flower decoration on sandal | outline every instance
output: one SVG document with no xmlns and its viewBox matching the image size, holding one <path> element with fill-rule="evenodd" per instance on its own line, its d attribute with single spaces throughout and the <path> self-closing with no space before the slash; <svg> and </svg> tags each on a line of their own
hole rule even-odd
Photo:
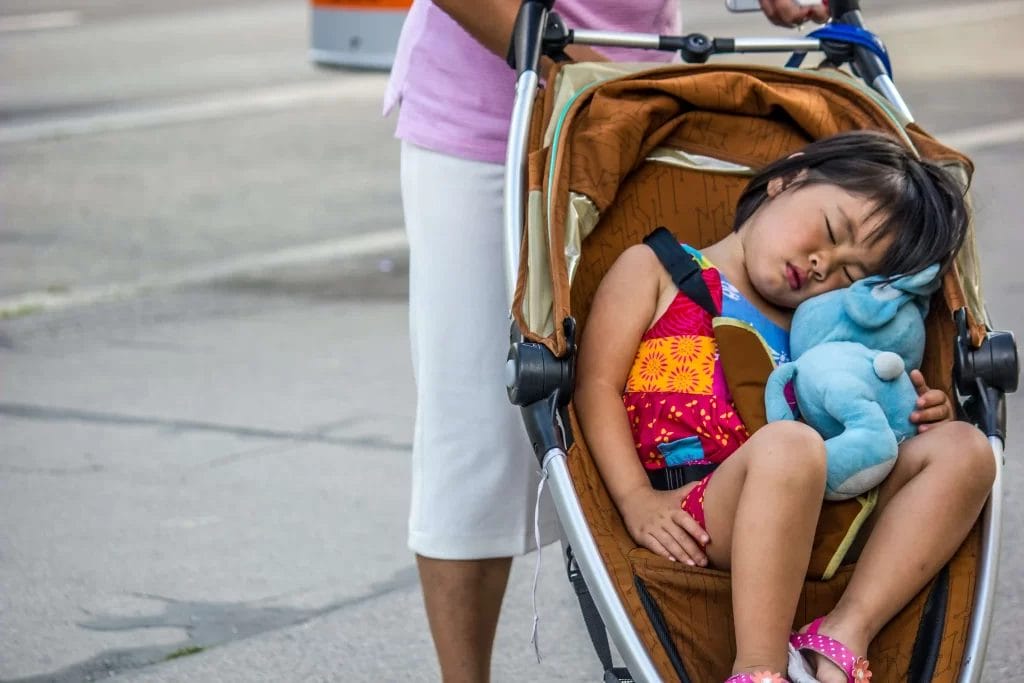
<svg viewBox="0 0 1024 683">
<path fill-rule="evenodd" d="M 863 682 L 870 681 L 872 677 L 872 673 L 869 668 L 869 663 L 867 659 L 860 657 L 857 660 L 853 668 L 852 675 L 854 681 L 858 683 Z"/>
</svg>

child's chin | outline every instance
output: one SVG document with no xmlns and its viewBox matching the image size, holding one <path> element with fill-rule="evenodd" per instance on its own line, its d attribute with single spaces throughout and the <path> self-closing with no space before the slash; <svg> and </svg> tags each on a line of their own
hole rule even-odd
<svg viewBox="0 0 1024 683">
<path fill-rule="evenodd" d="M 807 297 L 802 297 L 796 292 L 786 291 L 784 292 L 773 292 L 767 295 L 762 294 L 762 297 L 769 303 L 778 308 L 793 309 Z"/>
</svg>

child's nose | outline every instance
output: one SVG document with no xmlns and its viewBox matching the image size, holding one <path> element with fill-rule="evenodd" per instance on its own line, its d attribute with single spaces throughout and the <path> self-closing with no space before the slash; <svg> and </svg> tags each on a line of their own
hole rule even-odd
<svg viewBox="0 0 1024 683">
<path fill-rule="evenodd" d="M 812 254 L 809 260 L 814 279 L 821 281 L 825 279 L 828 272 L 828 263 L 823 254 Z"/>
</svg>

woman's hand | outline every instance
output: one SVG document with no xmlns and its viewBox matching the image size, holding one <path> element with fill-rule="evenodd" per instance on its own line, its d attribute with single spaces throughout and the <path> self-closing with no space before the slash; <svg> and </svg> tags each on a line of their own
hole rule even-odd
<svg viewBox="0 0 1024 683">
<path fill-rule="evenodd" d="M 767 18 L 774 24 L 790 28 L 798 26 L 809 20 L 821 24 L 828 20 L 830 14 L 826 3 L 808 6 L 802 6 L 793 0 L 760 0 L 761 9 Z"/>
<path fill-rule="evenodd" d="M 909 418 L 911 422 L 918 426 L 918 433 L 924 432 L 936 425 L 953 419 L 954 411 L 947 395 L 942 390 L 929 388 L 922 373 L 917 369 L 910 371 L 910 378 L 918 395 L 915 407 Z"/>
<path fill-rule="evenodd" d="M 670 491 L 657 491 L 646 486 L 635 490 L 624 498 L 619 506 L 627 528 L 635 542 L 653 552 L 672 561 L 682 561 L 692 566 L 707 566 L 707 557 L 701 548 L 710 541 L 708 534 L 688 513 L 681 509 L 681 502 L 695 483 Z"/>
</svg>

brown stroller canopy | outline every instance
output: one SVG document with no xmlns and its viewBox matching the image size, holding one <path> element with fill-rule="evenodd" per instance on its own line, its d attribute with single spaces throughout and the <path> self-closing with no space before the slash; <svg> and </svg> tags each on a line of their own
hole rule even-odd
<svg viewBox="0 0 1024 683">
<path fill-rule="evenodd" d="M 839 71 L 802 72 L 764 67 L 684 66 L 650 69 L 626 77 L 608 78 L 629 66 L 582 64 L 563 68 L 538 106 L 531 135 L 527 233 L 515 309 L 516 319 L 531 340 L 547 340 L 557 356 L 565 353 L 564 336 L 555 321 L 581 313 L 569 306 L 569 286 L 574 277 L 583 241 L 600 221 L 624 223 L 633 244 L 657 224 L 656 213 L 669 225 L 686 225 L 694 244 L 706 244 L 724 235 L 730 227 L 736 199 L 751 171 L 804 146 L 807 142 L 848 130 L 872 129 L 889 133 L 928 158 L 941 162 L 967 186 L 973 168 L 967 158 L 933 139 L 912 123 L 906 127 L 884 100 Z M 972 229 L 958 260 L 958 273 L 947 279 L 947 296 L 953 309 L 966 303 L 979 325 L 974 332 L 980 342 L 984 317 Z M 649 166 L 666 164 L 687 167 L 703 178 L 702 187 L 682 187 L 676 173 L 661 174 L 664 184 L 635 199 L 627 195 L 630 186 L 643 183 L 635 176 L 650 176 Z M 601 275 L 618 253 L 602 252 L 612 258 L 588 269 Z M 617 220 L 605 215 L 609 210 L 620 215 Z M 622 205 L 639 200 L 645 204 Z M 702 197 L 685 196 L 697 191 Z"/>
</svg>

